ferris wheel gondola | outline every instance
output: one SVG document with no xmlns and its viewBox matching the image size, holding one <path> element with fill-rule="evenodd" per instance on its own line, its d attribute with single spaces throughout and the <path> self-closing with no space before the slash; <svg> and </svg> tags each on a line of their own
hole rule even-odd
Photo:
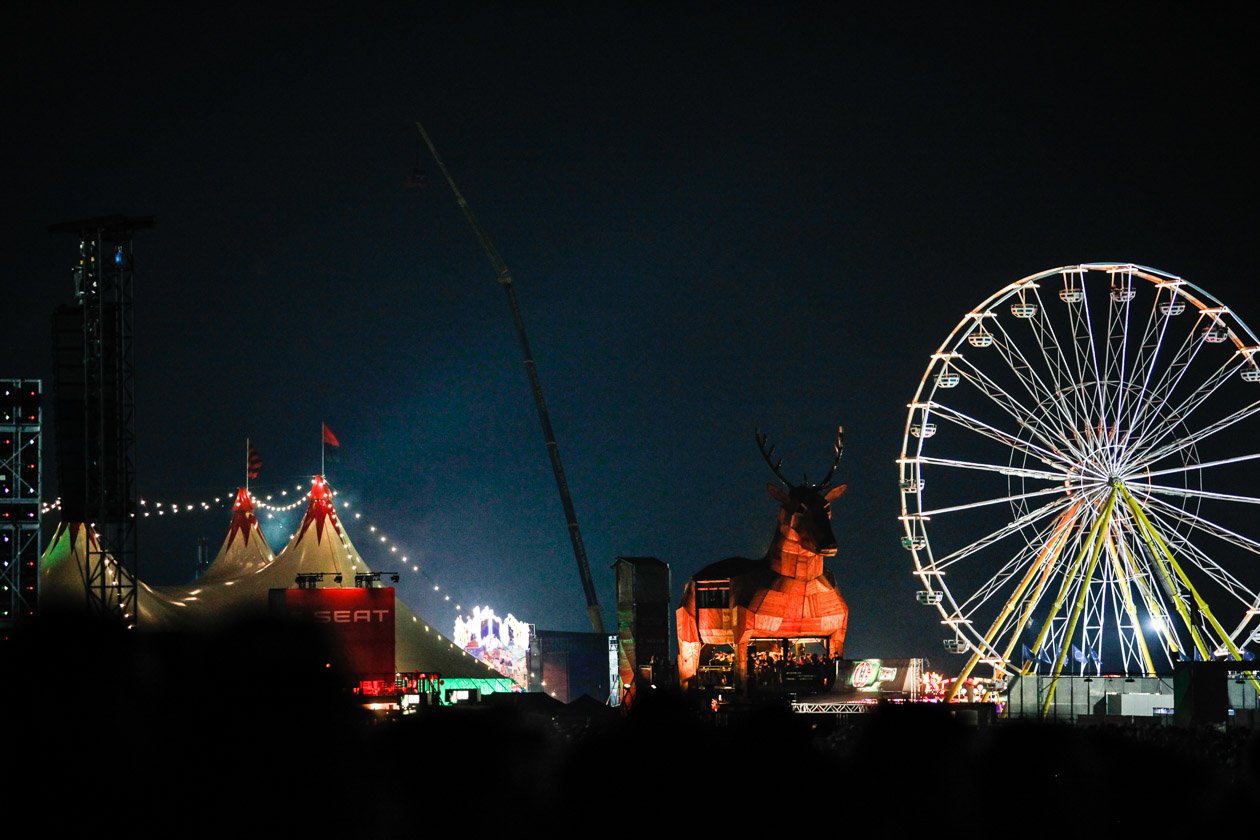
<svg viewBox="0 0 1260 840">
<path fill-rule="evenodd" d="M 1260 497 L 1255 468 L 1260 457 L 1260 341 L 1235 313 L 1202 289 L 1178 277 L 1133 264 L 1092 263 L 1051 269 L 1009 284 L 968 313 L 933 354 L 909 408 L 899 465 L 903 540 L 922 586 L 915 597 L 941 615 L 946 652 L 966 655 L 957 684 L 984 666 L 1000 681 L 1021 674 L 1107 673 L 1168 674 L 1179 660 L 1251 659 L 1260 634 L 1260 541 L 1253 520 Z"/>
</svg>

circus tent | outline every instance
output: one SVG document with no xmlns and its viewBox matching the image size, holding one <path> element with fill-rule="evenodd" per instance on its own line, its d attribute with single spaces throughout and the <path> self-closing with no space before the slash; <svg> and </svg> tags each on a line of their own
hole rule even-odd
<svg viewBox="0 0 1260 840">
<path fill-rule="evenodd" d="M 274 555 L 258 525 L 252 498 L 244 487 L 238 491 L 227 536 L 213 562 L 195 583 L 179 586 L 153 586 L 137 581 L 138 630 L 200 632 L 240 618 L 267 616 L 270 590 L 292 588 L 300 575 L 323 575 L 318 587 L 352 586 L 356 575 L 374 574 L 352 543 L 337 514 L 331 490 L 322 476 L 314 476 L 303 520 L 283 550 Z M 512 690 L 512 681 L 468 654 L 395 596 L 395 664 L 398 671 L 440 672 L 448 688 L 471 688 L 486 693 Z M 41 609 L 81 609 L 86 605 L 85 579 L 89 546 L 96 546 L 96 535 L 81 523 L 60 523 L 41 559 Z M 113 558 L 104 558 L 108 575 L 117 573 Z"/>
</svg>

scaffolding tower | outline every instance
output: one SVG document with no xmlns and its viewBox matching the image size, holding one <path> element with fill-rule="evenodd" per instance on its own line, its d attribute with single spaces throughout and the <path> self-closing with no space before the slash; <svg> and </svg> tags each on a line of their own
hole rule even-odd
<svg viewBox="0 0 1260 840">
<path fill-rule="evenodd" d="M 79 244 L 77 264 L 73 268 L 75 304 L 59 308 L 54 316 L 58 466 L 64 522 L 82 522 L 88 527 L 84 560 L 84 586 L 89 615 L 116 620 L 130 628 L 136 624 L 137 558 L 135 458 L 134 297 L 133 232 L 153 226 L 153 218 L 113 215 L 52 225 L 50 231 L 74 234 Z"/>
<path fill-rule="evenodd" d="M 7 639 L 16 627 L 33 619 L 37 610 L 41 547 L 42 382 L 38 379 L 0 379 L 0 639 Z"/>
</svg>

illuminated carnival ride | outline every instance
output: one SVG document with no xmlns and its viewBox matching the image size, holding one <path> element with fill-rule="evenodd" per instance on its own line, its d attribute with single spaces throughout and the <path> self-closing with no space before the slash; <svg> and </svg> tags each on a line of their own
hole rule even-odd
<svg viewBox="0 0 1260 840">
<path fill-rule="evenodd" d="M 940 613 L 946 652 L 963 656 L 955 687 L 981 672 L 1002 684 L 1020 675 L 1168 675 L 1182 661 L 1251 660 L 1260 632 L 1260 544 L 1255 533 L 1255 461 L 1260 458 L 1260 340 L 1231 308 L 1183 278 L 1132 264 L 1092 263 L 1053 268 L 1008 284 L 968 312 L 932 355 L 908 409 L 899 467 L 902 538 L 921 586 L 916 599 Z"/>
</svg>

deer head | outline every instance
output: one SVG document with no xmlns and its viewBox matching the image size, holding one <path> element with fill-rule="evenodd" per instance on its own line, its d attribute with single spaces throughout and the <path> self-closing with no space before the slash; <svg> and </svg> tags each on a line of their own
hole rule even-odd
<svg viewBox="0 0 1260 840">
<path fill-rule="evenodd" d="M 779 516 L 779 532 L 784 542 L 798 544 L 802 550 L 824 556 L 834 556 L 837 552 L 836 540 L 830 522 L 831 504 L 847 490 L 847 485 L 830 486 L 831 481 L 843 451 L 843 426 L 838 428 L 834 449 L 835 457 L 827 474 L 820 482 L 810 483 L 805 475 L 801 484 L 795 484 L 788 480 L 780 470 L 782 459 L 773 460 L 774 446 L 766 447 L 766 436 L 757 431 L 756 439 L 763 458 L 786 488 L 772 483 L 767 484 L 768 493 L 781 505 Z"/>
</svg>

